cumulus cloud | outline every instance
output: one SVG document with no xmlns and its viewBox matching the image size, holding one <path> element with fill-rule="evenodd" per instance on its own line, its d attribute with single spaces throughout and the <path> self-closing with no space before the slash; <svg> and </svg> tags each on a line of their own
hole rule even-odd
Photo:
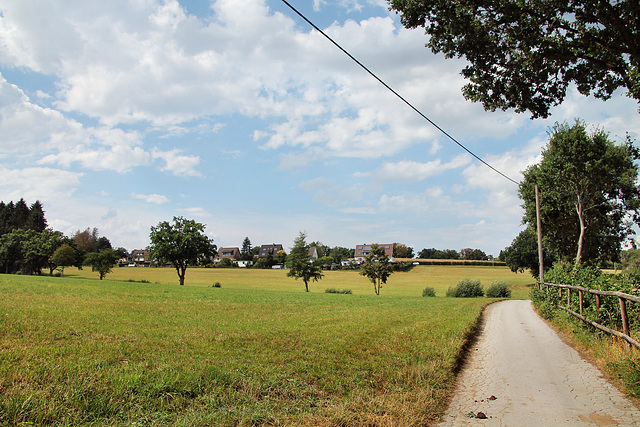
<svg viewBox="0 0 640 427">
<path fill-rule="evenodd" d="M 195 169 L 200 164 L 200 159 L 198 156 L 180 155 L 181 150 L 175 149 L 168 151 L 162 151 L 156 148 L 152 152 L 152 159 L 161 159 L 164 163 L 160 170 L 169 172 L 178 176 L 203 176 L 200 172 Z"/>
<path fill-rule="evenodd" d="M 51 168 L 35 167 L 20 169 L 11 169 L 4 167 L 0 167 L 0 200 L 18 200 L 22 198 L 29 200 L 53 201 L 70 197 L 76 190 L 83 174 Z"/>
<path fill-rule="evenodd" d="M 376 178 L 386 182 L 392 182 L 396 183 L 403 182 L 417 182 L 442 173 L 448 170 L 453 170 L 461 168 L 467 165 L 471 162 L 471 156 L 463 154 L 456 157 L 449 162 L 444 163 L 439 159 L 430 162 L 422 163 L 414 161 L 402 161 L 393 163 L 385 162 L 380 169 L 375 174 Z"/>
<path fill-rule="evenodd" d="M 143 194 L 131 194 L 134 199 L 142 200 L 148 203 L 157 204 L 164 204 L 169 202 L 169 198 L 163 195 L 155 194 L 151 194 L 147 195 Z"/>
</svg>

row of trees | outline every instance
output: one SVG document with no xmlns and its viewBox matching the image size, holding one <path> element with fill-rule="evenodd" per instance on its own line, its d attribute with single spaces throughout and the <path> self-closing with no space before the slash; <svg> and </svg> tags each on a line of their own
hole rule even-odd
<svg viewBox="0 0 640 427">
<path fill-rule="evenodd" d="M 300 232 L 298 237 L 294 240 L 294 245 L 289 256 L 287 258 L 287 266 L 289 270 L 286 275 L 295 279 L 302 279 L 305 285 L 305 291 L 309 293 L 309 281 L 319 281 L 323 276 L 319 266 L 310 261 L 309 254 L 310 245 L 306 243 L 306 232 Z M 375 295 L 379 295 L 382 287 L 387 281 L 389 277 L 393 272 L 389 258 L 386 254 L 384 248 L 374 244 L 369 254 L 365 258 L 361 268 L 360 274 L 365 276 L 373 283 Z"/>
<path fill-rule="evenodd" d="M 48 227 L 41 201 L 36 201 L 29 207 L 23 198 L 16 203 L 12 201 L 7 204 L 0 202 L 0 261 L 1 271 L 6 274 L 41 274 L 44 269 L 52 276 L 57 269 L 63 274 L 65 267 L 74 266 L 81 268 L 85 266 L 91 266 L 93 270 L 98 272 L 101 279 L 110 271 L 120 257 L 124 249 L 113 250 L 109 241 L 105 236 L 100 237 L 96 228 L 82 231 L 78 230 L 73 236 L 67 237 L 61 232 Z"/>
<path fill-rule="evenodd" d="M 159 264 L 170 263 L 176 269 L 180 286 L 184 285 L 187 268 L 191 265 L 201 264 L 215 254 L 217 247 L 205 233 L 205 226 L 195 221 L 181 217 L 174 217 L 172 222 L 164 221 L 151 228 L 149 249 L 151 258 Z M 305 285 L 305 290 L 309 293 L 309 283 L 320 280 L 323 276 L 320 265 L 312 262 L 309 256 L 309 251 L 312 245 L 306 242 L 307 236 L 305 232 L 300 232 L 289 255 L 286 256 L 287 276 L 296 279 L 302 279 Z M 371 252 L 365 259 L 360 272 L 370 279 L 374 286 L 375 293 L 379 295 L 382 285 L 386 283 L 393 270 L 383 248 L 373 244 Z M 250 242 L 242 248 L 249 250 Z"/>
</svg>

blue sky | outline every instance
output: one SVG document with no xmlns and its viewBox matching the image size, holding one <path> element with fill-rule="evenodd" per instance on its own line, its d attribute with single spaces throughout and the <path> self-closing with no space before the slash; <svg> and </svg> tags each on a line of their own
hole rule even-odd
<svg viewBox="0 0 640 427">
<path fill-rule="evenodd" d="M 207 232 L 218 246 L 240 246 L 247 235 L 254 245 L 279 242 L 289 249 L 299 231 L 306 230 L 309 240 L 353 248 L 356 244 L 400 242 L 419 250 L 426 247 L 459 250 L 468 246 L 496 255 L 520 232 L 522 212 L 515 185 L 477 162 L 403 104 L 278 0 L 129 0 L 2 0 L 0 7 L 0 200 L 42 200 L 50 226 L 67 234 L 90 227 L 129 250 L 147 246 L 150 226 L 179 215 L 207 224 Z M 619 92 L 607 103 L 571 92 L 549 119 L 532 121 L 526 113 L 488 112 L 461 97 L 463 61 L 447 60 L 424 47 L 427 40 L 423 32 L 405 30 L 383 0 L 290 0 L 292 4 L 386 82 L 476 154 L 518 182 L 525 167 L 538 161 L 552 123 L 580 119 L 609 131 L 613 140 L 622 141 L 627 131 L 636 139 L 640 134 L 637 104 Z"/>
</svg>

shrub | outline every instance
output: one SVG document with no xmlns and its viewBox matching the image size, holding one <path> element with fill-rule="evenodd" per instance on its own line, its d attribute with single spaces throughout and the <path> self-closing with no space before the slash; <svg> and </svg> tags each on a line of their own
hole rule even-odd
<svg viewBox="0 0 640 427">
<path fill-rule="evenodd" d="M 497 281 L 492 283 L 486 291 L 486 296 L 490 298 L 511 298 L 511 291 L 508 287 L 505 281 Z"/>
<path fill-rule="evenodd" d="M 335 288 L 327 288 L 325 291 L 325 293 L 347 294 L 352 294 L 352 293 L 351 289 L 345 288 L 341 290 L 339 290 Z"/>
<path fill-rule="evenodd" d="M 423 297 L 435 297 L 435 289 L 432 287 L 431 287 L 428 286 L 423 289 L 422 294 Z"/>
<path fill-rule="evenodd" d="M 446 297 L 470 298 L 475 297 L 480 297 L 484 296 L 484 292 L 479 279 L 472 280 L 467 278 L 459 281 L 456 287 L 450 287 L 447 291 Z"/>
<path fill-rule="evenodd" d="M 215 282 L 212 286 L 212 287 L 217 288 L 221 288 L 221 286 L 220 282 Z"/>
</svg>

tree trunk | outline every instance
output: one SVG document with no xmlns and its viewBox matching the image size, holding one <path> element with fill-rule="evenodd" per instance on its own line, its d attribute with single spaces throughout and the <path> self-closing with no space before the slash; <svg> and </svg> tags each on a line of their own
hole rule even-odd
<svg viewBox="0 0 640 427">
<path fill-rule="evenodd" d="M 581 198 L 579 195 L 576 204 L 576 210 L 579 218 L 580 226 L 580 235 L 579 235 L 577 251 L 575 264 L 576 268 L 581 263 L 586 227 L 583 208 Z"/>
</svg>

